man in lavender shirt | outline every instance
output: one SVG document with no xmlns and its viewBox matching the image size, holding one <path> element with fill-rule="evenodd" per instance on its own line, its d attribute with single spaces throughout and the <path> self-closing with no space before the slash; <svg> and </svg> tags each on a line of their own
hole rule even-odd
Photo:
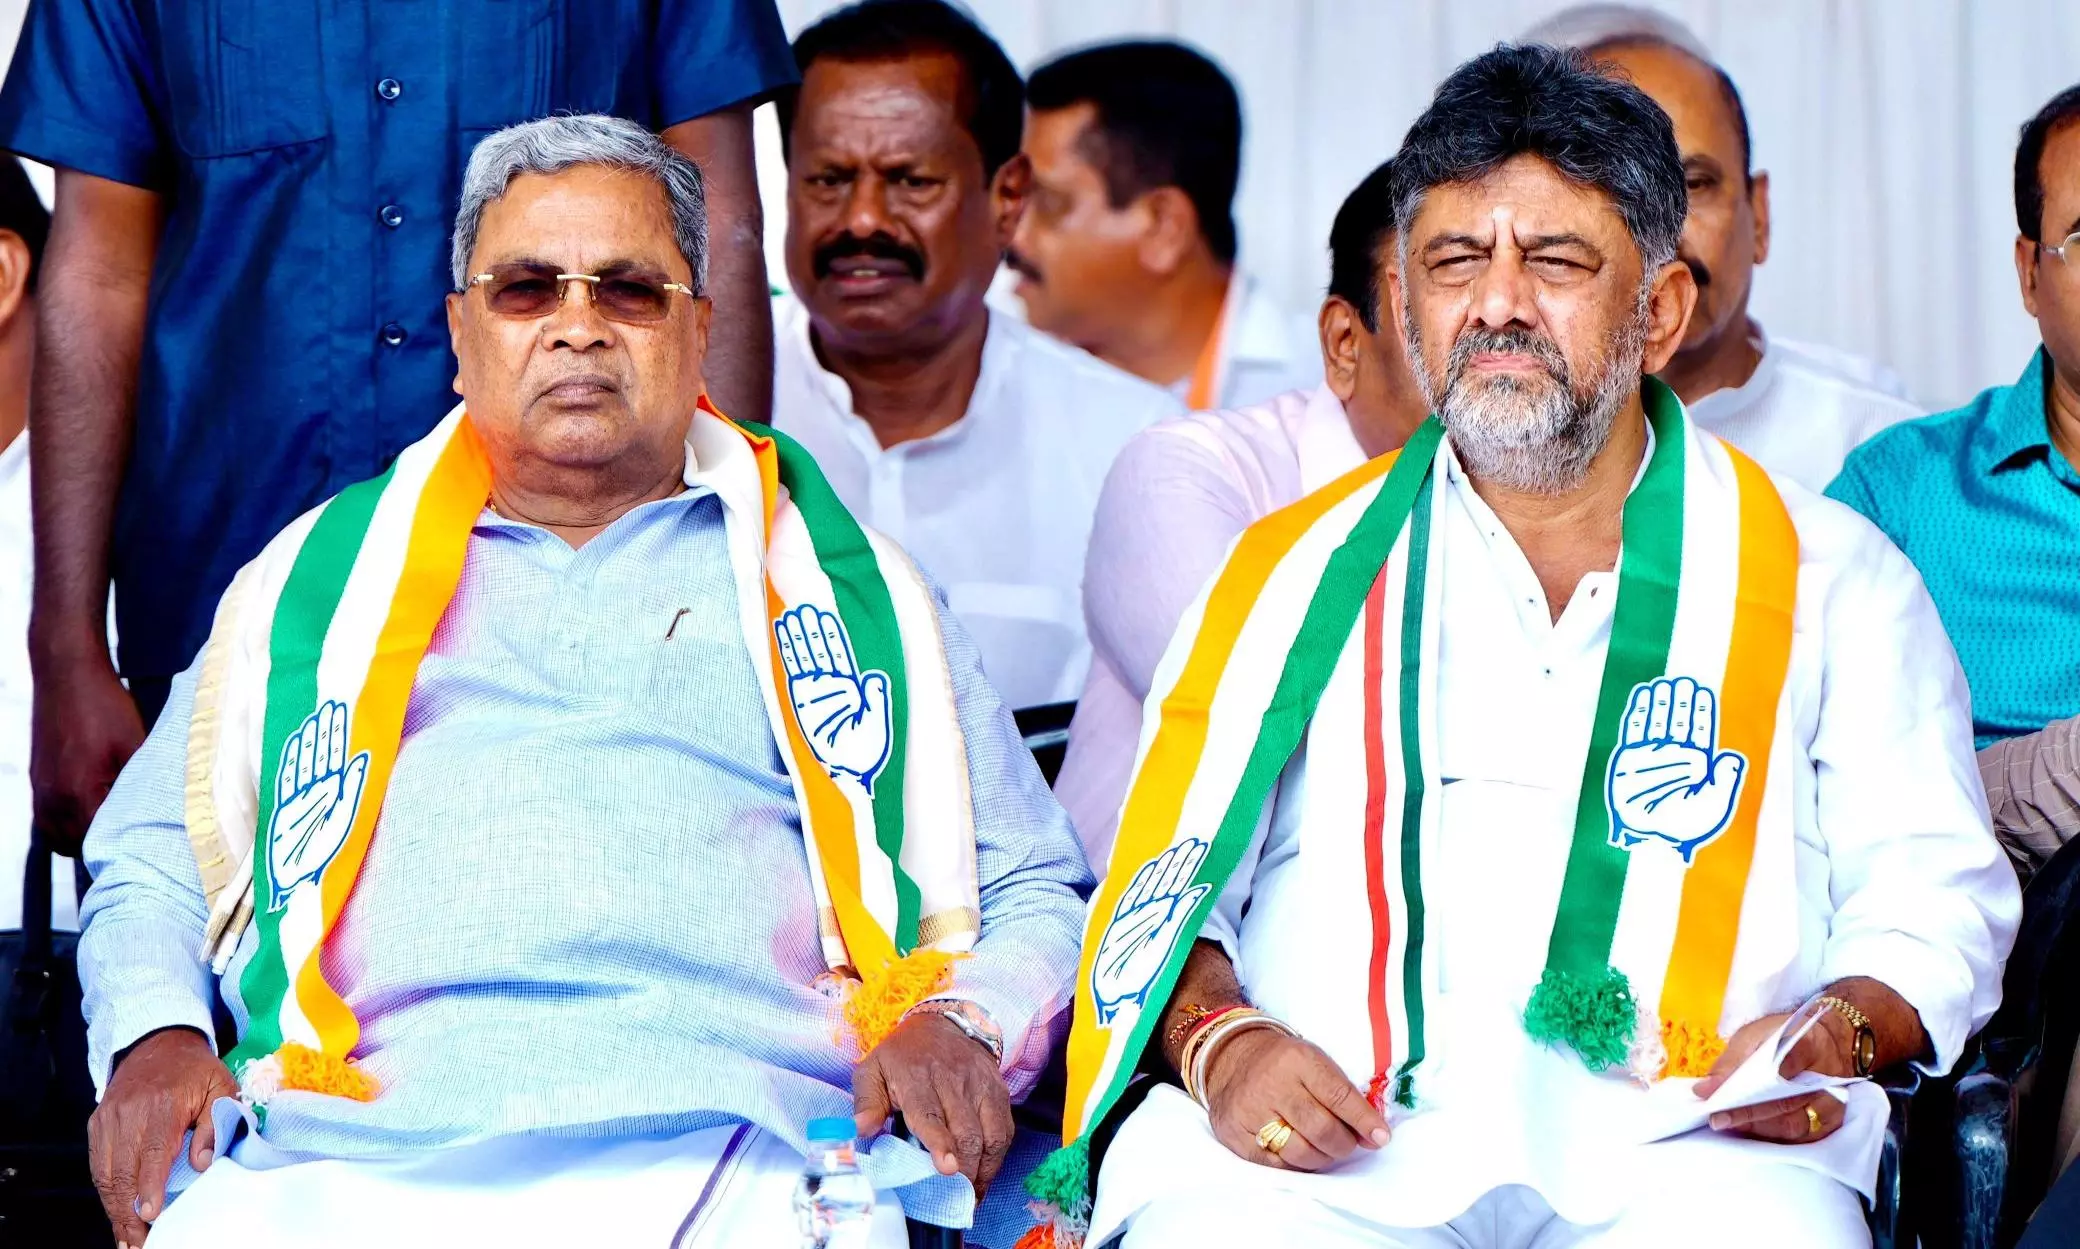
<svg viewBox="0 0 2080 1249">
<path fill-rule="evenodd" d="M 1235 539 L 1251 523 L 1334 480 L 1372 457 L 1399 447 L 1429 411 L 1407 365 L 1397 328 L 1383 319 L 1382 277 L 1395 240 L 1388 184 L 1390 165 L 1382 165 L 1359 184 L 1340 208 L 1330 233 L 1331 279 L 1317 318 L 1326 380 L 1318 389 L 1287 392 L 1255 407 L 1185 414 L 1150 426 L 1127 443 L 1109 472 L 1099 500 L 1084 573 L 1083 601 L 1093 658 L 1056 788 L 1094 867 L 1102 876 L 1134 761 L 1150 680 L 1177 623 Z"/>
</svg>

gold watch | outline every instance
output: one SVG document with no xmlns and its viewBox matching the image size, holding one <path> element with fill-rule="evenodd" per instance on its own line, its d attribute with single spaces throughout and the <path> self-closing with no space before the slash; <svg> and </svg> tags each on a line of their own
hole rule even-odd
<svg viewBox="0 0 2080 1249">
<path fill-rule="evenodd" d="M 1852 1058 L 1855 1076 L 1868 1077 L 1875 1067 L 1876 1043 L 1868 1016 L 1854 1005 L 1841 997 L 1830 995 L 1818 998 L 1818 1004 L 1833 1010 L 1842 1016 L 1852 1027 Z"/>
</svg>

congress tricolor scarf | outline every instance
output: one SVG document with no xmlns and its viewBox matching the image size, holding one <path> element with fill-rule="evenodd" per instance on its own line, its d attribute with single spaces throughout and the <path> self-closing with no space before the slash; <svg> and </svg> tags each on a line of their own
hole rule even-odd
<svg viewBox="0 0 2080 1249">
<path fill-rule="evenodd" d="M 1380 1104 L 1417 1104 L 1429 1009 L 1437 995 L 1435 946 L 1426 940 L 1425 864 L 1435 861 L 1439 834 L 1436 702 L 1444 532 L 1438 499 L 1447 461 L 1442 428 L 1433 417 L 1406 444 L 1249 528 L 1174 639 L 1161 670 L 1110 867 L 1088 918 L 1070 1044 L 1065 1146 L 1028 1184 L 1059 1240 L 1074 1240 L 1088 1211 L 1087 1138 L 1124 1090 L 1160 1021 L 1197 934 L 1256 835 L 1270 793 L 1304 744 L 1305 784 L 1286 783 L 1280 802 L 1299 802 L 1307 852 L 1332 857 L 1321 878 L 1352 882 L 1315 925 L 1325 982 L 1350 984 L 1323 1013 L 1334 1036 L 1314 1036 Z M 1745 935 L 1758 966 L 1774 954 L 1770 923 L 1743 924 L 1744 908 L 1791 901 L 1788 735 L 1777 733 L 1791 643 L 1799 541 L 1769 478 L 1740 452 L 1692 428 L 1672 393 L 1650 378 L 1643 392 L 1654 448 L 1624 508 L 1617 602 L 1543 978 L 1522 1012 L 1531 1038 L 1572 1048 L 1591 1069 L 1625 1068 L 1641 1079 L 1704 1074 L 1725 1042 L 1728 982 Z M 1768 846 L 1766 878 L 1751 878 L 1758 843 Z"/>
<path fill-rule="evenodd" d="M 489 499 L 491 463 L 460 406 L 380 477 L 349 488 L 287 527 L 236 579 L 220 604 L 199 671 L 188 758 L 187 827 L 213 911 L 203 954 L 223 973 L 249 926 L 258 936 L 239 983 L 251 1020 L 229 1062 L 253 1102 L 285 1087 L 369 1099 L 377 1089 L 353 1062 L 359 1024 L 321 967 L 324 944 L 341 916 L 378 824 L 418 666 L 459 582 L 469 538 Z M 730 422 L 702 401 L 689 433 L 690 485 L 711 487 L 723 502 L 742 631 L 798 798 L 827 964 L 850 981 L 845 1017 L 862 1053 L 887 1033 L 907 1007 L 942 987 L 980 929 L 967 768 L 932 595 L 901 549 L 856 524 L 802 447 L 772 430 Z"/>
</svg>

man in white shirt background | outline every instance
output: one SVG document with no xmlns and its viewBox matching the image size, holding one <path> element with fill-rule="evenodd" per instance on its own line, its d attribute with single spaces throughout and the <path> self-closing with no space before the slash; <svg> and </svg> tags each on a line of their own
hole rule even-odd
<svg viewBox="0 0 2080 1249">
<path fill-rule="evenodd" d="M 22 869 L 30 838 L 31 800 L 28 775 L 31 686 L 27 652 L 27 628 L 32 580 L 31 528 L 26 423 L 35 339 L 35 277 L 48 231 L 49 216 L 18 159 L 0 153 L 0 449 L 0 569 L 0 929 L 19 923 Z M 78 927 L 73 859 L 58 857 L 53 862 L 54 919 L 61 928 Z"/>
<path fill-rule="evenodd" d="M 804 85 L 780 118 L 788 162 L 787 272 L 796 297 L 776 307 L 775 422 L 811 450 L 841 498 L 863 521 L 902 544 L 945 589 L 952 609 L 976 638 L 990 680 L 1014 709 L 1072 699 L 1081 688 L 1088 659 L 1080 592 L 1082 558 L 1098 493 L 1113 458 L 1133 433 L 1179 407 L 1173 397 L 986 307 L 983 300 L 1025 203 L 1029 170 L 1018 150 L 1023 83 L 1001 48 L 966 16 L 937 0 L 886 0 L 839 10 L 802 32 L 793 45 Z"/>
<path fill-rule="evenodd" d="M 1836 476 L 1848 451 L 1891 424 L 1923 415 L 1889 368 L 1829 347 L 1799 343 L 1770 335 L 1747 313 L 1754 269 L 1766 261 L 1770 245 L 1769 174 L 1753 169 L 1747 120 L 1738 90 L 1693 32 L 1668 15 L 1620 4 L 1590 4 L 1565 11 L 1527 32 L 1526 41 L 1581 48 L 1634 83 L 1670 116 L 1684 164 L 1690 203 L 1679 255 L 1697 279 L 1698 303 L 1682 346 L 1659 376 L 1680 396 L 1694 420 L 1748 452 L 1771 471 L 1819 492 Z"/>
<path fill-rule="evenodd" d="M 1381 285 L 1394 257 L 1395 236 L 1389 162 L 1366 177 L 1341 205 L 1329 235 L 1330 283 L 1319 312 L 1319 357 L 1327 377 L 1319 387 L 1287 392 L 1254 406 L 1184 414 L 1156 424 L 1134 438 L 1119 455 L 1100 498 L 1085 569 L 1084 601 L 1093 660 L 1056 789 L 1094 866 L 1103 872 L 1141 733 L 1143 707 L 1160 657 L 1185 610 L 1247 526 L 1342 476 L 1372 457 L 1400 446 L 1430 411 L 1406 358 Z"/>
<path fill-rule="evenodd" d="M 1243 120 L 1237 89 L 1217 64 L 1181 43 L 1150 40 L 1102 44 L 1068 53 L 1035 69 L 1028 84 L 1024 150 L 1033 167 L 1031 197 L 1010 258 L 1029 322 L 1178 395 L 1191 410 L 1238 407 L 1321 381 L 1322 371 L 1309 319 L 1289 315 L 1237 265 L 1237 233 L 1232 210 L 1241 162 Z"/>
</svg>

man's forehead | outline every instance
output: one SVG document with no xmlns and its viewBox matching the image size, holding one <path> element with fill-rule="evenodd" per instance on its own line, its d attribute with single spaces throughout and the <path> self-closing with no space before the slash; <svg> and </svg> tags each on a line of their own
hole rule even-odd
<svg viewBox="0 0 2080 1249">
<path fill-rule="evenodd" d="M 795 142 L 861 148 L 892 144 L 942 144 L 955 141 L 966 133 L 957 113 L 966 81 L 960 62 L 947 52 L 923 51 L 904 56 L 869 60 L 820 59 L 812 63 L 804 77 L 795 124 Z"/>
<path fill-rule="evenodd" d="M 2045 195 L 2042 224 L 2043 231 L 2056 237 L 2080 228 L 2080 119 L 2072 119 L 2054 127 L 2048 137 L 2038 166 Z"/>
<path fill-rule="evenodd" d="M 524 174 L 514 179 L 503 195 L 486 206 L 477 241 L 477 254 L 484 262 L 497 263 L 524 256 L 583 269 L 587 263 L 611 258 L 632 259 L 667 269 L 679 254 L 667 194 L 656 182 L 637 174 L 594 166 L 581 166 L 551 174 Z"/>
<path fill-rule="evenodd" d="M 1686 51 L 1653 41 L 1635 41 L 1616 44 L 1597 50 L 1593 59 L 1613 66 L 1618 77 L 1638 87 L 1658 104 L 1679 130 L 1679 143 L 1685 150 L 1710 144 L 1738 144 L 1738 123 L 1715 70 Z"/>
<path fill-rule="evenodd" d="M 1079 101 L 1062 108 L 1028 111 L 1025 147 L 1037 162 L 1050 161 L 1083 160 L 1078 147 L 1088 129 L 1097 119 L 1097 107 L 1089 101 Z"/>
<path fill-rule="evenodd" d="M 1479 178 L 1429 188 L 1410 227 L 1410 242 L 1419 247 L 1442 235 L 1468 235 L 1484 241 L 1492 240 L 1498 229 L 1506 229 L 1519 238 L 1537 235 L 1575 234 L 1598 243 L 1629 237 L 1614 200 L 1600 188 L 1572 181 L 1544 158 L 1522 153 Z"/>
</svg>

